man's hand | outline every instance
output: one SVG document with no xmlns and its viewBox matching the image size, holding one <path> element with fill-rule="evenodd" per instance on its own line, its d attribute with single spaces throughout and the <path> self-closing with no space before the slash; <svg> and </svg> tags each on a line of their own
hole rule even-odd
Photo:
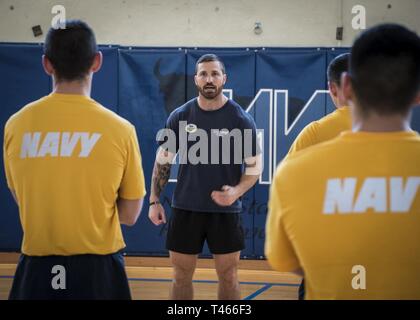
<svg viewBox="0 0 420 320">
<path fill-rule="evenodd" d="M 214 191 L 210 194 L 214 202 L 220 206 L 229 206 L 233 204 L 240 196 L 237 191 L 235 187 L 225 185 L 222 187 L 222 191 Z"/>
<path fill-rule="evenodd" d="M 154 225 L 158 226 L 164 223 L 166 223 L 166 218 L 165 211 L 162 205 L 160 203 L 158 204 L 154 204 L 149 207 L 149 211 L 148 216 Z"/>
</svg>

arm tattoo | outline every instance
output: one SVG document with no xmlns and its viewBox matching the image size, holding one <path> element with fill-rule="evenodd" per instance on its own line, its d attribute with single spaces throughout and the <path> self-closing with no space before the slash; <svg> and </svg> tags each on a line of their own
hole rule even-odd
<svg viewBox="0 0 420 320">
<path fill-rule="evenodd" d="M 160 164 L 156 162 L 154 167 L 152 179 L 152 185 L 154 193 L 157 197 L 159 197 L 166 185 L 169 179 L 170 174 L 171 164 L 170 163 L 166 164 Z"/>
</svg>

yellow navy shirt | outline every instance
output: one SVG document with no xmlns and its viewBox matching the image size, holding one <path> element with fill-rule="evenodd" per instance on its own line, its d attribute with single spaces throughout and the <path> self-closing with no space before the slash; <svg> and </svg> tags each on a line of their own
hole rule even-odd
<svg viewBox="0 0 420 320">
<path fill-rule="evenodd" d="M 83 96 L 54 93 L 27 105 L 11 117 L 6 124 L 4 135 L 4 163 L 8 186 L 16 194 L 23 231 L 22 253 L 33 256 L 88 254 L 106 254 L 113 253 L 125 247 L 120 225 L 116 203 L 118 197 L 130 200 L 143 198 L 146 193 L 140 151 L 134 126 L 90 98 Z"/>
<path fill-rule="evenodd" d="M 307 299 L 420 299 L 420 279 L 418 275 L 420 268 L 420 195 L 418 191 L 420 183 L 420 136 L 415 132 L 373 133 L 348 131 L 331 140 L 293 154 L 279 165 L 270 191 L 269 210 L 266 226 L 265 254 L 273 268 L 280 271 L 292 271 L 300 267 L 304 270 Z"/>
<path fill-rule="evenodd" d="M 288 155 L 292 154 L 313 145 L 335 138 L 342 132 L 351 129 L 351 117 L 349 107 L 343 106 L 322 118 L 307 125 L 299 134 L 290 148 Z"/>
</svg>

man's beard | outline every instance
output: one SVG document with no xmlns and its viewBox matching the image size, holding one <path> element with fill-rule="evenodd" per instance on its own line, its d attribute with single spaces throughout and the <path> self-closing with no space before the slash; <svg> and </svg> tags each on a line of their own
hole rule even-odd
<svg viewBox="0 0 420 320">
<path fill-rule="evenodd" d="M 203 97 L 209 100 L 213 100 L 214 99 L 220 95 L 223 89 L 223 86 L 218 87 L 213 85 L 206 85 L 202 87 L 198 86 L 197 87 L 198 90 Z"/>
</svg>

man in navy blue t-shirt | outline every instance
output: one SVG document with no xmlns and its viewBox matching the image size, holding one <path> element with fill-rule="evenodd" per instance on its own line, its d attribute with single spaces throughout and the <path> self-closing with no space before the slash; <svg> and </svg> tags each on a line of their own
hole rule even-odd
<svg viewBox="0 0 420 320">
<path fill-rule="evenodd" d="M 176 186 L 172 201 L 172 214 L 169 223 L 166 244 L 174 270 L 174 279 L 171 290 L 171 299 L 193 299 L 192 280 L 198 256 L 201 252 L 205 240 L 214 257 L 217 274 L 219 279 L 218 299 L 240 299 L 239 284 L 237 274 L 240 252 L 244 247 L 244 235 L 239 214 L 242 209 L 241 196 L 249 190 L 257 181 L 261 172 L 261 153 L 257 143 L 257 136 L 255 122 L 239 105 L 222 94 L 222 90 L 227 78 L 223 62 L 216 55 L 208 54 L 201 57 L 196 64 L 195 83 L 198 89 L 199 95 L 171 113 L 166 123 L 166 128 L 161 130 L 158 139 L 159 145 L 152 177 L 149 217 L 156 226 L 166 222 L 165 210 L 158 200 L 168 181 L 172 162 L 177 153 L 180 162 Z"/>
</svg>

